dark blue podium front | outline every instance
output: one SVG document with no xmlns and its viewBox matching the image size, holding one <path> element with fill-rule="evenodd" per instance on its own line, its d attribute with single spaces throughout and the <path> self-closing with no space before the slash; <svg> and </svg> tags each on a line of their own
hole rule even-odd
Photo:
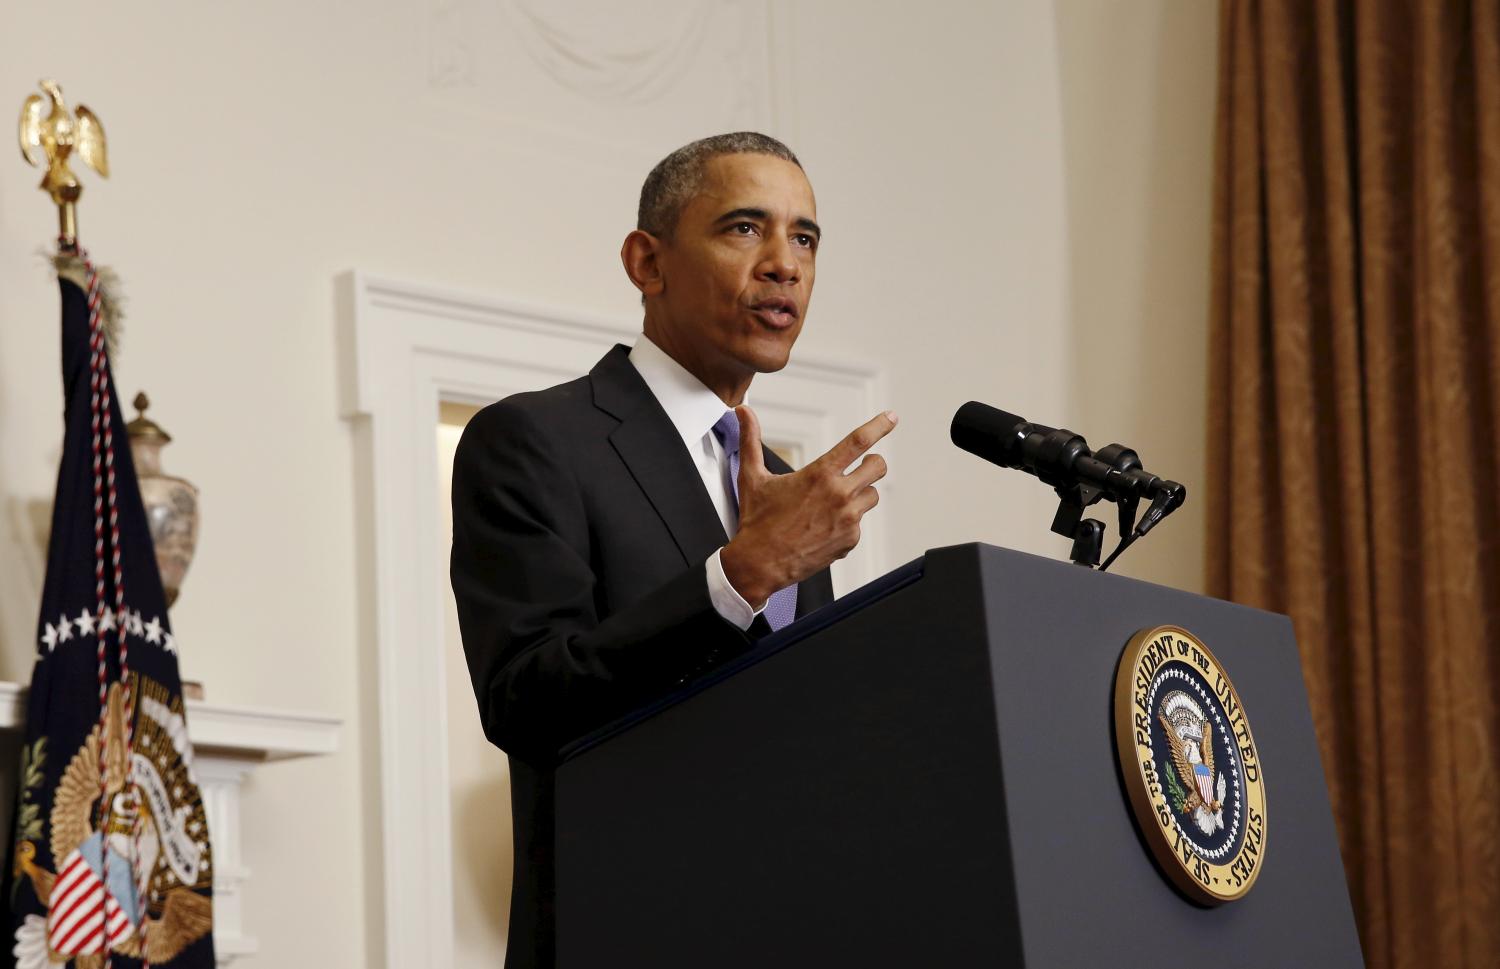
<svg viewBox="0 0 1500 969">
<path fill-rule="evenodd" d="M 558 967 L 975 966 L 1150 966 L 1202 959 L 1216 968 L 1281 966 L 1358 967 L 1362 962 L 1291 625 L 1287 618 L 1008 550 L 968 544 L 939 550 L 770 638 L 734 665 L 576 746 L 557 774 L 556 922 Z M 1233 678 L 1252 722 L 1267 780 L 1266 849 L 1258 882 L 1245 898 L 1212 910 L 1190 903 L 1164 879 L 1135 826 L 1116 762 L 1111 716 L 1115 663 L 1138 628 L 1180 624 L 1207 641 Z"/>
</svg>

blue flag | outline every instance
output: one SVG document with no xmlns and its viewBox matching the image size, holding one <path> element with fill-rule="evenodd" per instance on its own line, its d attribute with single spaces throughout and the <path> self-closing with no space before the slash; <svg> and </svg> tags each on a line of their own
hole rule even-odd
<svg viewBox="0 0 1500 969">
<path fill-rule="evenodd" d="M 85 261 L 88 292 L 64 276 L 61 283 L 65 435 L 53 513 L 14 823 L 4 886 L 10 934 L 0 948 L 18 969 L 55 969 L 62 961 L 78 969 L 148 966 L 212 969 L 212 850 L 188 737 L 173 636 L 100 322 L 97 277 Z"/>
</svg>

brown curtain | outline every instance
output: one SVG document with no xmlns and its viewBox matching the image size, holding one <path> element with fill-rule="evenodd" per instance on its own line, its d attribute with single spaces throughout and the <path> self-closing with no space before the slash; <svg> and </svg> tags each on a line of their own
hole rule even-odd
<svg viewBox="0 0 1500 969">
<path fill-rule="evenodd" d="M 1209 588 L 1213 594 L 1293 616 L 1365 957 L 1370 967 L 1500 967 L 1500 381 L 1500 0 L 1325 1 L 1222 0 L 1210 369 Z M 1268 771 L 1269 802 L 1275 809 L 1274 768 Z"/>
</svg>

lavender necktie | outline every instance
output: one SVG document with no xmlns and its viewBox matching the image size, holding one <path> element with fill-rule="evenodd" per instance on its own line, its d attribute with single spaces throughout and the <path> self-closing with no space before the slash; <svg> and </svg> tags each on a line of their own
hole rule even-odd
<svg viewBox="0 0 1500 969">
<path fill-rule="evenodd" d="M 738 516 L 740 457 L 740 427 L 735 411 L 727 411 L 714 426 L 712 430 L 724 448 L 729 462 L 729 471 L 736 512 Z M 795 584 L 772 593 L 763 613 L 773 630 L 780 630 L 795 620 L 798 588 Z"/>
</svg>

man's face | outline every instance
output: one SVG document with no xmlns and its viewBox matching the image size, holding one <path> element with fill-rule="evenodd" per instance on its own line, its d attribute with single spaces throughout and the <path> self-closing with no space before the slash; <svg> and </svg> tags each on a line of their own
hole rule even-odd
<svg viewBox="0 0 1500 969">
<path fill-rule="evenodd" d="M 707 162 L 699 191 L 684 208 L 671 238 L 660 241 L 657 258 L 662 287 L 648 311 L 672 346 L 665 348 L 711 386 L 782 369 L 800 332 L 811 297 L 819 236 L 813 191 L 800 166 L 786 160 L 756 153 L 718 156 Z"/>
</svg>

